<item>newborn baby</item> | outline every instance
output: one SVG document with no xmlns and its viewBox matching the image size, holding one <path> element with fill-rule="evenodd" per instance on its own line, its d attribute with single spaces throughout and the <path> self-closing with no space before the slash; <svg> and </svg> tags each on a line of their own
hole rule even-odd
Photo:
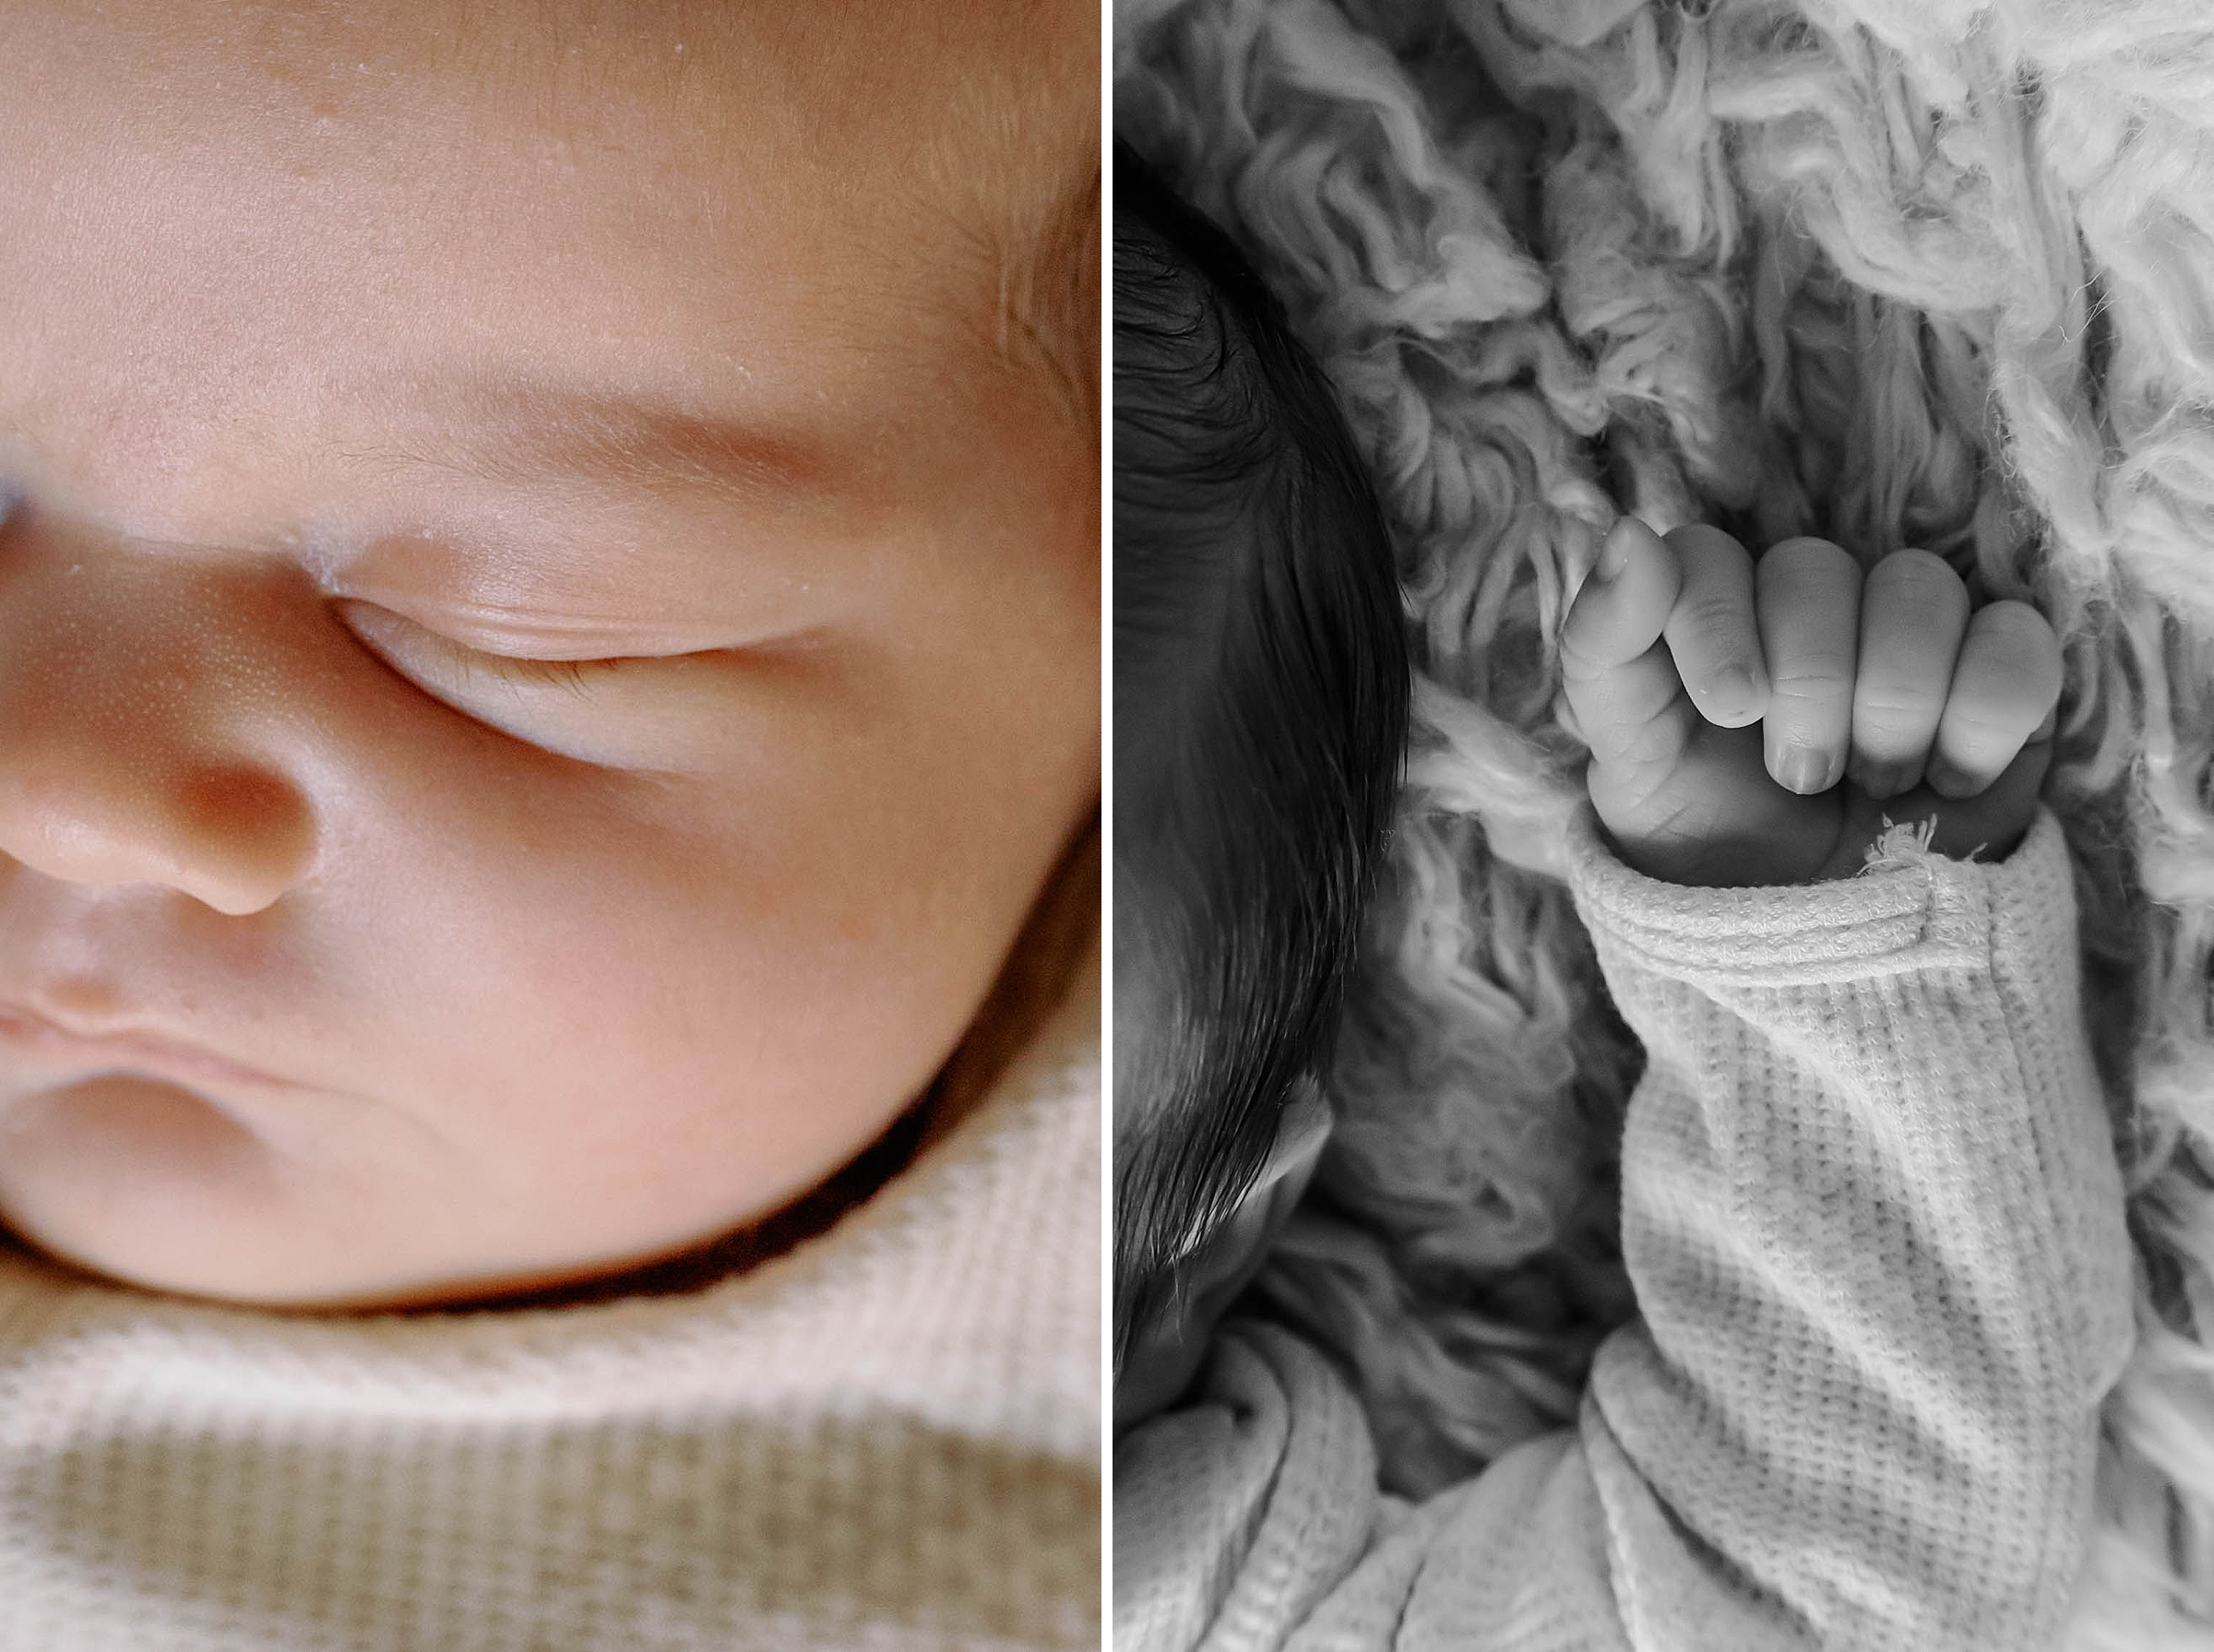
<svg viewBox="0 0 2214 1652">
<path fill-rule="evenodd" d="M 1117 787 L 1115 1646 L 1122 1652 L 1323 1645 L 1346 1652 L 1928 1647 L 1992 1652 L 2050 1644 L 2062 1627 L 2092 1526 L 2101 1401 L 2131 1349 L 2132 1259 L 2117 1163 L 2083 1021 L 2071 863 L 2059 818 L 2040 802 L 2064 677 L 2056 636 L 2028 603 L 1983 603 L 1934 553 L 1900 547 L 1865 567 L 1839 544 L 1802 537 L 1754 550 L 1705 524 L 1660 534 L 1625 514 L 1572 593 L 1555 650 L 1564 709 L 1590 752 L 1582 806 L 1564 819 L 1565 879 L 1615 1002 L 1647 1055 L 1621 1135 L 1621 1240 L 1639 1313 L 1600 1348 L 1572 1424 L 1521 1440 L 1471 1478 L 1411 1503 L 1382 1486 L 1364 1398 L 1327 1351 L 1241 1290 L 1299 1203 L 1329 1135 L 1327 992 L 1350 958 L 1378 797 L 1404 738 L 1403 703 L 1366 686 L 1393 660 L 1375 591 L 1390 572 L 1374 497 L 1345 481 L 1345 430 L 1275 303 L 1220 232 L 1118 167 L 1115 291 L 1117 780 L 1128 730 L 1150 743 L 1139 785 Z"/>
<path fill-rule="evenodd" d="M 18 0 L 0 8 L 0 1218 L 50 1254 L 137 1285 L 265 1305 L 425 1304 L 618 1273 L 761 1219 L 850 1160 L 921 1095 L 975 1018 L 1020 926 L 1097 798 L 1096 17 L 942 5 L 708 6 L 642 0 L 367 7 L 156 0 L 102 8 Z"/>
</svg>

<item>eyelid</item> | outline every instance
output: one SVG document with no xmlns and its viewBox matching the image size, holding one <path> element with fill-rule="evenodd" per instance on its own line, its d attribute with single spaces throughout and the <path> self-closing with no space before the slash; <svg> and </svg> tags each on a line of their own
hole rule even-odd
<svg viewBox="0 0 2214 1652">
<path fill-rule="evenodd" d="M 433 567 L 396 581 L 363 575 L 359 569 L 325 582 L 325 599 L 341 608 L 363 603 L 492 656 L 546 660 L 658 659 L 751 646 L 792 631 L 751 592 L 733 610 L 728 597 L 711 606 L 644 600 L 638 592 L 532 589 L 506 600 L 470 589 L 463 572 Z"/>
<path fill-rule="evenodd" d="M 596 660 L 552 659 L 492 652 L 461 643 L 409 617 L 370 602 L 350 599 L 337 604 L 344 623 L 375 653 L 395 670 L 434 691 L 451 683 L 466 691 L 482 678 L 510 688 L 560 687 L 579 695 L 589 695 L 593 677 L 633 662 L 624 656 Z"/>
<path fill-rule="evenodd" d="M 613 652 L 599 654 L 575 651 L 547 638 L 547 652 L 530 652 L 528 644 L 512 648 L 499 646 L 486 647 L 460 640 L 450 631 L 403 612 L 366 599 L 345 598 L 336 604 L 349 626 L 393 636 L 406 632 L 434 638 L 457 650 L 477 656 L 497 660 L 542 663 L 577 661 L 587 663 L 632 656 Z"/>
</svg>

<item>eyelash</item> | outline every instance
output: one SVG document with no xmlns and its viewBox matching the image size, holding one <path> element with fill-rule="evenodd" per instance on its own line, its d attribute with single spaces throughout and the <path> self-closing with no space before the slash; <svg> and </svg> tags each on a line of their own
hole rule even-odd
<svg viewBox="0 0 2214 1652">
<path fill-rule="evenodd" d="M 390 670 L 438 696 L 436 683 L 425 683 L 423 671 L 409 669 L 405 657 L 410 648 L 428 650 L 458 679 L 464 691 L 483 681 L 513 690 L 543 687 L 557 687 L 581 699 L 590 699 L 601 677 L 631 662 L 621 657 L 598 660 L 551 660 L 499 655 L 469 647 L 403 616 L 367 603 L 351 603 L 349 627 Z M 396 626 L 406 640 L 403 644 L 392 635 Z"/>
<path fill-rule="evenodd" d="M 560 687 L 588 700 L 592 695 L 594 680 L 625 662 L 619 659 L 576 660 L 534 659 L 490 654 L 446 640 L 461 670 L 470 673 L 489 668 L 489 675 L 509 682 L 520 682 Z"/>
</svg>

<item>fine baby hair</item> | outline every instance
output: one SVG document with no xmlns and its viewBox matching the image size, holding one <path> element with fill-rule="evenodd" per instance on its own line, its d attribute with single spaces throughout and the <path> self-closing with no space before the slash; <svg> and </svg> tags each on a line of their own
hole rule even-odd
<svg viewBox="0 0 2214 1652">
<path fill-rule="evenodd" d="M 1260 1174 L 1288 1096 L 1325 1056 L 1397 781 L 1408 711 L 1404 645 L 1386 529 L 1325 378 L 1291 334 L 1281 309 L 1225 235 L 1168 192 L 1127 149 L 1117 149 L 1114 208 L 1115 841 L 1117 1025 L 1114 1333 L 1118 1370 L 1134 1331 L 1172 1301 L 1180 1262 L 1228 1215 Z"/>
</svg>

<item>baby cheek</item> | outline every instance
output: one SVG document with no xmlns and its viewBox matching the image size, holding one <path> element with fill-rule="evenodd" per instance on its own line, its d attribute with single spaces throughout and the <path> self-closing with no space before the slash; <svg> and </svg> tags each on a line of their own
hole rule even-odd
<svg viewBox="0 0 2214 1652">
<path fill-rule="evenodd" d="M 803 1192 L 861 1151 L 928 1085 L 974 1016 L 1016 933 L 1097 787 L 1097 701 L 1053 683 L 999 683 L 940 626 L 884 633 L 750 699 L 713 764 L 681 777 L 546 766 L 527 806 L 502 803 L 489 789 L 459 787 L 445 804 L 467 842 L 440 844 L 445 932 L 467 942 L 472 959 L 415 994 L 443 1072 L 436 1088 L 448 1123 L 532 1222 L 598 1223 L 606 1242 L 669 1242 L 737 1224 Z M 1027 662 L 1042 650 L 1033 624 L 1013 627 Z"/>
<path fill-rule="evenodd" d="M 744 830 L 751 810 L 702 811 L 683 831 L 664 820 L 586 837 L 564 855 L 541 851 L 516 863 L 500 909 L 479 912 L 475 933 L 503 937 L 479 973 L 478 1012 L 458 1028 L 477 1053 L 446 1093 L 468 1116 L 448 1120 L 515 1183 L 512 1196 L 548 1210 L 630 1206 L 637 1219 L 673 1227 L 727 1225 L 803 1191 L 863 1147 L 926 1083 L 963 1016 L 944 1002 L 937 951 L 911 904 L 881 885 L 883 856 L 855 855 L 837 819 L 811 814 L 779 832 Z"/>
</svg>

